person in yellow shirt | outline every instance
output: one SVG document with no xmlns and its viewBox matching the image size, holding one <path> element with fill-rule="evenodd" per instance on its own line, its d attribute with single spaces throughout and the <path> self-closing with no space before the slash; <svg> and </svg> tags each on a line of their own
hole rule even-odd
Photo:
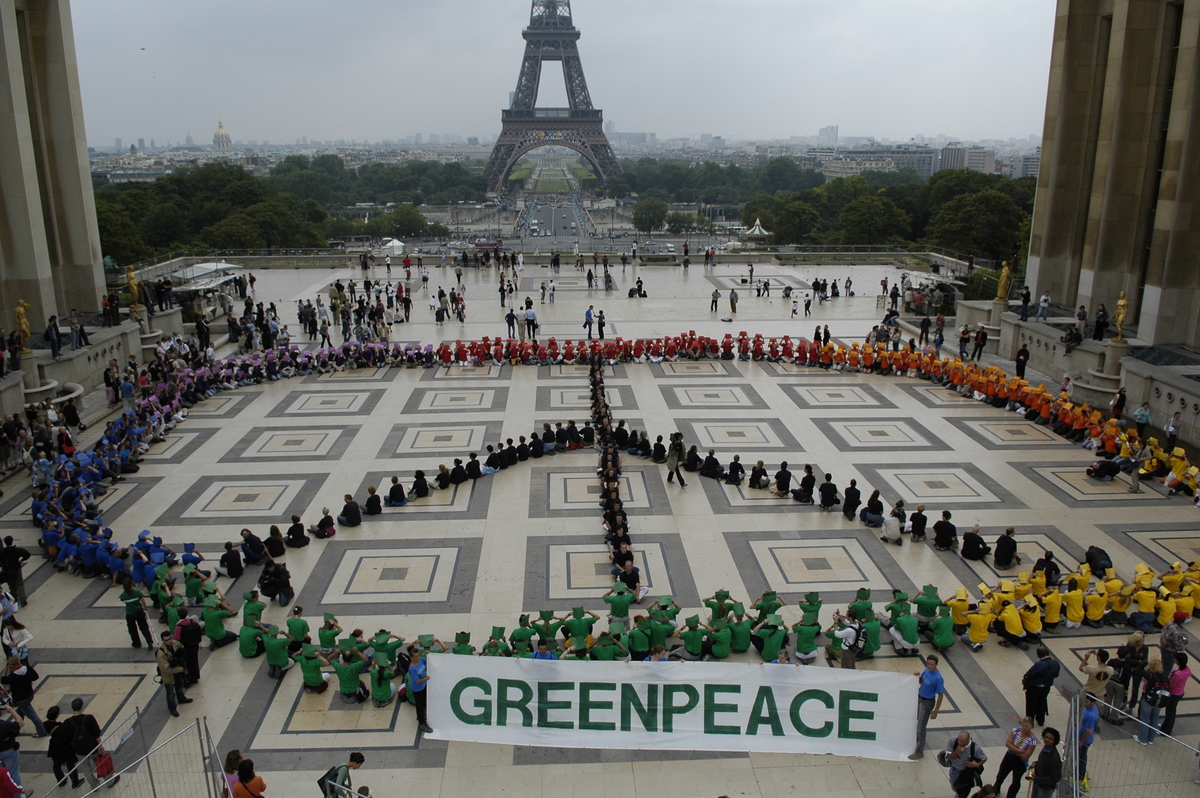
<svg viewBox="0 0 1200 798">
<path fill-rule="evenodd" d="M 970 602 L 966 588 L 961 587 L 956 590 L 955 597 L 946 601 L 946 605 L 950 607 L 955 634 L 960 635 L 967 631 L 968 621 L 968 612 L 970 608 Z"/>
<path fill-rule="evenodd" d="M 1108 610 L 1108 597 L 1103 583 L 1098 582 L 1095 588 L 1084 595 L 1085 613 L 1084 623 L 1094 628 L 1102 628 L 1105 624 L 1105 616 Z"/>
<path fill-rule="evenodd" d="M 1047 590 L 1047 583 L 1046 572 L 1043 570 L 1035 570 L 1029 576 L 1029 582 L 1034 595 L 1041 595 Z"/>
<path fill-rule="evenodd" d="M 1178 561 L 1171 564 L 1170 569 L 1157 576 L 1161 581 L 1163 586 L 1171 593 L 1178 593 L 1184 578 L 1182 563 Z"/>
<path fill-rule="evenodd" d="M 1157 615 L 1156 622 L 1159 627 L 1164 627 L 1172 621 L 1174 616 L 1177 611 L 1177 604 L 1175 598 L 1175 594 L 1168 592 L 1165 586 L 1160 589 L 1160 599 L 1156 601 L 1155 608 Z"/>
<path fill-rule="evenodd" d="M 1019 601 L 1024 601 L 1034 588 L 1030 580 L 1030 574 L 1027 572 L 1018 573 L 1018 579 L 1014 586 L 1014 600 Z"/>
<path fill-rule="evenodd" d="M 1195 598 L 1194 587 L 1189 584 L 1185 584 L 1181 589 L 1175 600 L 1176 602 L 1176 611 L 1185 613 L 1190 618 L 1193 616 L 1195 608 Z"/>
<path fill-rule="evenodd" d="M 1037 596 L 1042 600 L 1042 606 L 1046 608 L 1046 613 L 1042 620 L 1042 626 L 1046 631 L 1056 635 L 1061 634 L 1062 615 L 1063 597 L 1062 591 L 1055 586 Z"/>
<path fill-rule="evenodd" d="M 1136 611 L 1129 615 L 1129 625 L 1141 632 L 1147 633 L 1153 630 L 1153 624 L 1155 617 L 1155 607 L 1158 596 L 1156 592 L 1148 586 L 1143 585 L 1136 588 L 1131 600 L 1136 604 Z"/>
<path fill-rule="evenodd" d="M 968 630 L 959 638 L 962 642 L 970 647 L 973 651 L 978 652 L 988 640 L 990 628 L 995 616 L 990 611 L 990 607 L 985 603 L 981 603 L 976 611 L 968 614 L 967 619 Z"/>
<path fill-rule="evenodd" d="M 1026 633 L 1027 638 L 1031 638 L 1035 639 L 1040 638 L 1043 627 L 1041 613 L 1037 600 L 1034 596 L 1030 595 L 1026 599 L 1019 611 L 1022 624 Z"/>
<path fill-rule="evenodd" d="M 1131 585 L 1124 585 L 1117 591 L 1109 591 L 1109 612 L 1106 620 L 1111 625 L 1123 626 L 1129 624 L 1129 611 L 1132 605 L 1135 586 Z"/>
<path fill-rule="evenodd" d="M 1067 629 L 1080 628 L 1085 617 L 1083 593 L 1076 580 L 1072 578 L 1067 581 L 1067 589 L 1062 596 L 1066 609 L 1066 625 Z"/>
<path fill-rule="evenodd" d="M 1028 650 L 1028 646 L 1025 641 L 1026 633 L 1018 611 L 1011 600 L 1003 600 L 1001 610 L 993 625 L 993 629 L 1001 638 L 1000 645 L 1005 647 L 1015 645 L 1022 650 Z"/>
</svg>

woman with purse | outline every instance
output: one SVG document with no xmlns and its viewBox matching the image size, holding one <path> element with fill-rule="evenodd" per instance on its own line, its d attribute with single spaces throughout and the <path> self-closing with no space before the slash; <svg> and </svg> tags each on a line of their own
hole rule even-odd
<svg viewBox="0 0 1200 798">
<path fill-rule="evenodd" d="M 1137 737 L 1139 743 L 1143 745 L 1152 745 L 1158 730 L 1159 715 L 1169 696 L 1167 679 L 1164 675 L 1162 662 L 1157 659 L 1151 659 L 1145 669 L 1144 674 L 1145 686 L 1142 699 L 1140 703 L 1139 718 L 1143 726 Z"/>
<path fill-rule="evenodd" d="M 233 798 L 262 798 L 266 790 L 266 786 L 262 777 L 255 774 L 253 760 L 243 758 L 238 765 L 238 780 L 233 789 Z"/>
<path fill-rule="evenodd" d="M 17 657 L 23 664 L 28 665 L 29 647 L 33 640 L 33 636 L 23 624 L 14 616 L 4 619 L 0 632 L 0 638 L 11 653 Z"/>
</svg>

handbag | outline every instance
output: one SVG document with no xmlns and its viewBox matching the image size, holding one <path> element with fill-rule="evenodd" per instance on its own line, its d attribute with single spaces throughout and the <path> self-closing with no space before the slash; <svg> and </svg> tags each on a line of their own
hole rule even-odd
<svg viewBox="0 0 1200 798">
<path fill-rule="evenodd" d="M 96 755 L 95 760 L 96 776 L 102 780 L 114 774 L 114 766 L 111 754 L 107 752 L 103 752 Z"/>
</svg>

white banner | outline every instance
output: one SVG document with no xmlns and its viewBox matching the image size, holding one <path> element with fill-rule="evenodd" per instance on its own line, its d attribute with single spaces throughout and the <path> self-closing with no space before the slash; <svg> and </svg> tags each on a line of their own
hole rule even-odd
<svg viewBox="0 0 1200 798">
<path fill-rule="evenodd" d="M 659 749 L 833 754 L 899 761 L 913 751 L 915 742 L 918 679 L 913 675 L 772 664 L 650 662 L 566 662 L 437 654 L 429 656 L 428 712 L 434 739 L 569 748 Z"/>
</svg>

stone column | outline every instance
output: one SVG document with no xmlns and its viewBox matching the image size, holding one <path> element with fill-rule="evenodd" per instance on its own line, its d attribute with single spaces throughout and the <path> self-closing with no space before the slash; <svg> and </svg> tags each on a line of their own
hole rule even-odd
<svg viewBox="0 0 1200 798">
<path fill-rule="evenodd" d="M 1130 347 L 1128 342 L 1120 342 L 1110 339 L 1106 343 L 1103 371 L 1106 375 L 1118 376 L 1120 373 L 1120 360 L 1127 355 Z"/>
</svg>

